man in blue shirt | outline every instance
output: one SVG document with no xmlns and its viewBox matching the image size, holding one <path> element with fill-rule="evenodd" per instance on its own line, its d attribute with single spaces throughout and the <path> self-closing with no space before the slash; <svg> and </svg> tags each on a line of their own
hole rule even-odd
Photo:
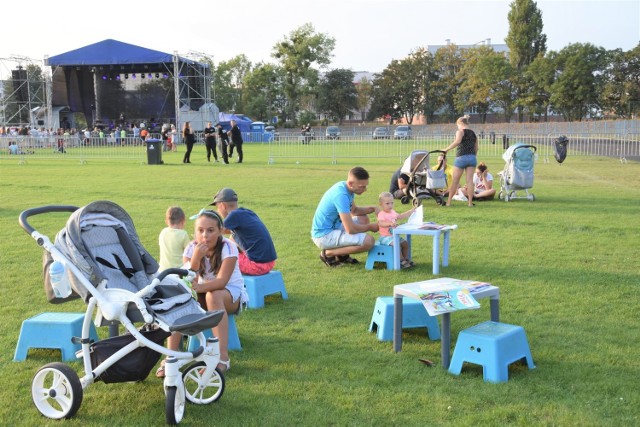
<svg viewBox="0 0 640 427">
<path fill-rule="evenodd" d="M 224 219 L 223 224 L 225 234 L 229 232 L 239 249 L 238 263 L 241 273 L 248 275 L 264 275 L 273 269 L 277 256 L 272 239 L 265 225 L 253 211 L 238 206 L 238 197 L 235 191 L 229 188 L 224 188 L 217 192 L 211 205 L 216 206 L 217 210 Z"/>
<path fill-rule="evenodd" d="M 374 246 L 375 238 L 367 233 L 369 231 L 378 232 L 378 223 L 370 223 L 367 214 L 377 213 L 378 207 L 373 206 L 357 207 L 354 202 L 355 195 L 361 195 L 366 191 L 369 181 L 369 174 L 363 167 L 355 167 L 350 170 L 346 181 L 342 181 L 335 184 L 325 193 L 320 201 L 313 218 L 311 234 L 312 240 L 321 249 L 320 258 L 328 267 L 335 267 L 344 263 L 356 264 L 360 261 L 350 257 L 350 254 L 366 252 Z"/>
</svg>

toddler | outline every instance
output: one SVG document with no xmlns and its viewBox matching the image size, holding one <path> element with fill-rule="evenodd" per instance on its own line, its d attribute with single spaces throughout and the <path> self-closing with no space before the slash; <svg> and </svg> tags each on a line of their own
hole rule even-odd
<svg viewBox="0 0 640 427">
<path fill-rule="evenodd" d="M 167 209 L 165 217 L 165 222 L 167 227 L 162 230 L 159 236 L 160 258 L 159 263 L 160 271 L 170 268 L 181 268 L 183 264 L 183 252 L 190 242 L 188 234 L 184 229 L 186 219 L 184 211 L 179 206 L 172 206 Z"/>
<path fill-rule="evenodd" d="M 397 227 L 397 220 L 408 218 L 415 210 L 417 208 L 414 207 L 402 214 L 399 214 L 393 209 L 394 205 L 394 200 L 393 195 L 389 192 L 382 192 L 379 196 L 379 204 L 381 209 L 377 215 L 380 235 L 379 244 L 384 245 L 393 245 L 393 238 L 389 227 Z M 401 238 L 400 241 L 400 263 L 402 268 L 407 268 L 412 267 L 415 265 L 412 261 L 408 259 L 408 244 L 406 240 Z"/>
</svg>

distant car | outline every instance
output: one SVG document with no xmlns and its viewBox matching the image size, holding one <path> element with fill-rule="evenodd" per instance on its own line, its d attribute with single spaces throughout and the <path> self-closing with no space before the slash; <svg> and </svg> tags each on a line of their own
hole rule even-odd
<svg viewBox="0 0 640 427">
<path fill-rule="evenodd" d="M 376 127 L 373 132 L 372 136 L 374 140 L 377 139 L 390 139 L 391 137 L 391 133 L 389 129 L 385 127 Z"/>
<path fill-rule="evenodd" d="M 412 137 L 412 130 L 410 126 L 403 125 L 396 127 L 396 128 L 394 132 L 394 139 L 411 139 Z"/>
<path fill-rule="evenodd" d="M 328 139 L 332 139 L 336 140 L 340 139 L 341 132 L 338 126 L 328 126 L 326 129 L 325 133 L 325 137 Z"/>
</svg>

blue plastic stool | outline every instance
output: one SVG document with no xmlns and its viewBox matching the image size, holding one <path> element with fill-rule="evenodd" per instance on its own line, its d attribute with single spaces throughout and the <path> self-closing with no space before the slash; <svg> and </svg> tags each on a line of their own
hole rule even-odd
<svg viewBox="0 0 640 427">
<path fill-rule="evenodd" d="M 375 262 L 382 262 L 386 263 L 387 269 L 391 271 L 394 267 L 393 252 L 393 247 L 389 245 L 380 245 L 376 244 L 369 250 L 365 267 L 366 270 L 372 270 L 374 266 Z"/>
<path fill-rule="evenodd" d="M 403 302 L 402 325 L 403 329 L 425 327 L 427 328 L 428 335 L 431 340 L 438 340 L 440 337 L 440 331 L 438 321 L 436 317 L 429 316 L 424 306 L 421 301 L 406 297 L 403 297 Z M 392 341 L 393 337 L 393 326 L 394 298 L 390 296 L 386 297 L 377 297 L 375 306 L 369 329 L 369 333 L 377 329 L 377 338 L 381 341 Z"/>
<path fill-rule="evenodd" d="M 62 361 L 71 361 L 76 359 L 75 353 L 81 349 L 81 344 L 75 344 L 70 340 L 74 337 L 82 338 L 82 327 L 85 315 L 84 313 L 42 313 L 23 321 L 13 361 L 25 361 L 29 348 L 37 348 L 60 349 Z M 90 331 L 90 338 L 97 342 L 98 338 L 95 327 L 91 322 Z"/>
<path fill-rule="evenodd" d="M 257 276 L 243 275 L 245 286 L 249 299 L 247 306 L 249 308 L 260 308 L 264 307 L 264 300 L 265 296 L 277 293 L 281 294 L 283 300 L 289 299 L 288 298 L 281 272 L 276 270 L 273 270 L 266 274 Z"/>
<path fill-rule="evenodd" d="M 242 350 L 241 344 L 237 330 L 235 319 L 235 315 L 228 315 L 228 350 Z M 200 345 L 198 338 L 194 336 L 190 336 L 188 339 L 187 351 L 191 352 L 197 349 Z M 209 338 L 213 337 L 212 329 L 205 329 L 203 332 L 205 338 Z"/>
<path fill-rule="evenodd" d="M 508 365 L 525 358 L 529 369 L 535 368 L 524 328 L 519 326 L 490 321 L 488 321 L 461 331 L 458 337 L 451 362 L 449 368 L 449 372 L 456 375 L 460 374 L 464 362 L 474 363 L 483 366 L 483 375 L 484 381 L 495 383 L 508 381 Z"/>
</svg>

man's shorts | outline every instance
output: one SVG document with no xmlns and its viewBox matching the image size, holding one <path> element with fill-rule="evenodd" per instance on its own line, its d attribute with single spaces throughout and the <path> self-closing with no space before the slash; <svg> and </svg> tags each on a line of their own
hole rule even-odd
<svg viewBox="0 0 640 427">
<path fill-rule="evenodd" d="M 465 169 L 468 167 L 473 167 L 475 168 L 477 164 L 477 159 L 476 155 L 472 154 L 467 154 L 469 155 L 465 155 L 458 157 L 456 157 L 454 162 L 454 166 L 460 169 Z"/>
<path fill-rule="evenodd" d="M 363 246 L 366 235 L 366 233 L 349 234 L 342 230 L 334 230 L 324 236 L 316 238 L 311 238 L 317 247 L 323 250 L 349 246 Z"/>
</svg>

